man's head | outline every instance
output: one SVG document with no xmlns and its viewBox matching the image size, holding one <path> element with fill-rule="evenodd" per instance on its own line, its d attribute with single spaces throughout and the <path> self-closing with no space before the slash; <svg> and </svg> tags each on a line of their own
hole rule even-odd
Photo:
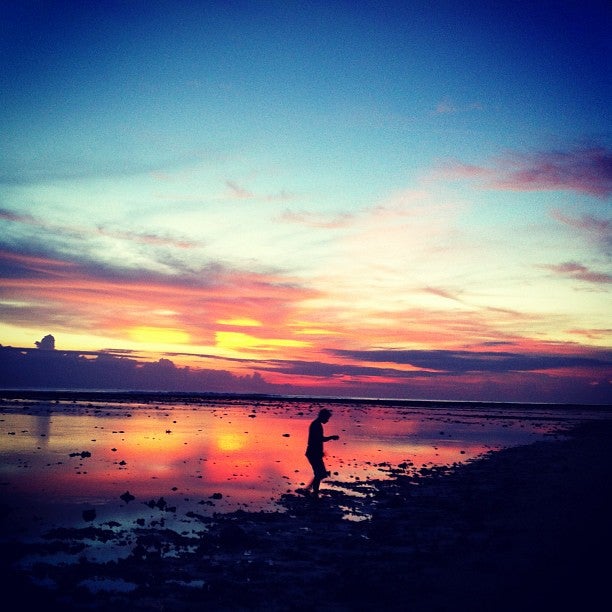
<svg viewBox="0 0 612 612">
<path fill-rule="evenodd" d="M 327 423 L 329 419 L 332 415 L 332 412 L 329 410 L 324 408 L 319 411 L 318 418 L 321 422 L 326 423 Z"/>
</svg>

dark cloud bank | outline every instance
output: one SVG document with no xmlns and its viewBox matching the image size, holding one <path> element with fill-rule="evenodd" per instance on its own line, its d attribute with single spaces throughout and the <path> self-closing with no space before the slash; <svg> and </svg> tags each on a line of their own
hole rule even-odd
<svg viewBox="0 0 612 612">
<path fill-rule="evenodd" d="M 166 357 L 152 363 L 127 352 L 114 351 L 88 352 L 56 350 L 53 336 L 46 336 L 32 348 L 0 347 L 0 389 L 111 390 L 210 393 L 356 397 L 371 398 L 541 403 L 612 404 L 612 387 L 609 374 L 612 369 L 612 361 L 606 352 L 595 357 L 521 355 L 517 353 L 474 353 L 458 351 L 330 351 L 333 355 L 370 362 L 373 366 L 319 362 L 279 361 L 248 362 L 254 374 L 239 376 L 227 370 L 180 367 Z M 312 381 L 312 386 L 281 385 L 269 383 L 264 376 L 273 372 Z M 428 370 L 410 371 L 389 366 L 393 363 L 414 365 Z M 576 367 L 583 371 L 581 377 L 575 374 Z"/>
<path fill-rule="evenodd" d="M 145 362 L 129 357 L 103 352 L 83 352 L 0 347 L 0 387 L 7 389 L 80 389 L 121 390 L 252 393 L 271 393 L 274 388 L 265 382 L 257 372 L 250 376 L 239 377 L 227 371 L 178 367 L 170 360 L 163 358 L 155 362 Z"/>
<path fill-rule="evenodd" d="M 462 350 L 384 350 L 358 351 L 336 350 L 335 355 L 372 362 L 389 362 L 408 365 L 440 371 L 453 372 L 458 374 L 474 372 L 524 372 L 550 369 L 579 368 L 604 369 L 610 371 L 612 367 L 612 357 L 607 353 L 599 357 L 590 357 L 570 355 L 528 355 L 519 353 L 486 351 L 474 352 Z"/>
</svg>

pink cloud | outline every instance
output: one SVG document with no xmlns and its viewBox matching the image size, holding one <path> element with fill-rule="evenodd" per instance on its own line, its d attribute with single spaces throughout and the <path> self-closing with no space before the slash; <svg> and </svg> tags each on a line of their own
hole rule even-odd
<svg viewBox="0 0 612 612">
<path fill-rule="evenodd" d="M 453 103 L 446 99 L 437 104 L 435 110 L 435 114 L 447 114 L 456 112 L 456 107 Z"/>
<path fill-rule="evenodd" d="M 434 172 L 434 176 L 439 178 L 452 180 L 457 179 L 482 179 L 489 178 L 495 173 L 491 170 L 480 166 L 464 163 L 457 160 L 451 160 L 440 165 Z"/>
<path fill-rule="evenodd" d="M 597 340 L 602 339 L 608 337 L 612 335 L 612 329 L 607 329 L 572 329 L 568 330 L 568 333 L 586 337 L 587 338 L 593 340 L 593 339 Z"/>
<path fill-rule="evenodd" d="M 612 246 L 612 222 L 609 220 L 589 215 L 584 215 L 579 218 L 568 216 L 557 210 L 551 212 L 552 217 L 571 228 L 579 231 L 599 243 Z"/>
<path fill-rule="evenodd" d="M 233 198 L 240 199 L 249 199 L 254 197 L 254 194 L 250 191 L 233 181 L 227 179 L 226 185 L 229 189 L 230 193 Z"/>
<path fill-rule="evenodd" d="M 462 304 L 468 304 L 474 308 L 481 308 L 489 312 L 498 313 L 505 315 L 509 315 L 514 318 L 525 316 L 516 311 L 508 309 L 496 307 L 480 307 L 474 304 L 469 304 L 469 302 L 462 298 L 459 293 L 455 293 L 445 289 L 437 287 L 427 286 L 423 288 L 424 292 L 446 299 L 458 302 Z"/>
<path fill-rule="evenodd" d="M 320 215 L 304 212 L 287 210 L 282 213 L 280 219 L 285 222 L 303 225 L 310 227 L 330 229 L 335 229 L 345 227 L 349 223 L 353 216 L 347 213 L 334 216 Z"/>
<path fill-rule="evenodd" d="M 286 201 L 293 200 L 295 195 L 283 189 L 279 192 L 267 194 L 254 192 L 232 180 L 226 180 L 225 184 L 229 190 L 229 194 L 232 199 L 242 200 L 251 199 L 258 199 L 271 202 Z"/>
<path fill-rule="evenodd" d="M 577 262 L 565 262 L 561 264 L 544 266 L 546 268 L 557 274 L 568 277 L 593 283 L 602 284 L 612 283 L 612 275 L 596 272 Z"/>
<path fill-rule="evenodd" d="M 606 219 L 600 219 L 590 215 L 585 215 L 579 218 L 570 217 L 559 211 L 553 211 L 552 216 L 563 223 L 572 227 L 603 236 L 609 235 L 612 230 L 612 222 Z"/>
<path fill-rule="evenodd" d="M 189 249 L 196 248 L 201 245 L 193 241 L 175 238 L 148 233 L 139 233 L 115 230 L 111 230 L 101 227 L 97 227 L 97 233 L 101 235 L 117 239 L 137 242 L 154 246 L 169 246 L 184 249 Z"/>
<path fill-rule="evenodd" d="M 284 189 L 278 192 L 270 194 L 266 196 L 266 200 L 270 202 L 284 202 L 294 200 L 296 196 L 292 193 Z"/>
<path fill-rule="evenodd" d="M 440 297 L 454 301 L 461 302 L 463 301 L 455 294 L 445 289 L 440 288 L 436 287 L 426 286 L 423 290 L 427 293 Z"/>
</svg>

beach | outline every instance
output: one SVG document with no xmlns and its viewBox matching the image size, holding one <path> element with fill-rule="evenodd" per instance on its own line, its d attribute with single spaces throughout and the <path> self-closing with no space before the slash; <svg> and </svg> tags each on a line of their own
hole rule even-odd
<svg viewBox="0 0 612 612">
<path fill-rule="evenodd" d="M 322 484 L 322 495 L 317 501 L 292 489 L 280 495 L 276 511 L 188 512 L 189 529 L 170 528 L 163 518 L 173 513 L 161 497 L 157 501 L 160 519 L 154 526 L 137 521 L 127 530 L 120 525 L 85 522 L 80 527 L 51 529 L 41 543 L 9 536 L 12 512 L 10 499 L 5 494 L 2 505 L 2 572 L 5 594 L 9 589 L 20 606 L 54 610 L 344 610 L 412 610 L 419 611 L 593 609 L 606 594 L 607 556 L 612 540 L 609 487 L 612 470 L 612 421 L 592 419 L 569 426 L 533 443 L 493 451 L 466 463 L 425 467 L 416 471 L 405 465 L 390 466 L 389 478 L 334 484 L 334 475 Z M 78 563 L 62 563 L 62 555 L 77 555 L 80 548 L 110 541 L 128 550 L 122 558 L 93 561 L 83 554 Z"/>
</svg>

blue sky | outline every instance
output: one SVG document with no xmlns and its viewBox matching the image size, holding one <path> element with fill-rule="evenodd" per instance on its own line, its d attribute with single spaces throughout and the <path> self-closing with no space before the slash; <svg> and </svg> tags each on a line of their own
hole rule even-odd
<svg viewBox="0 0 612 612">
<path fill-rule="evenodd" d="M 355 392 L 412 396 L 451 393 L 426 377 L 407 385 L 381 369 L 379 377 L 353 375 L 365 351 L 399 351 L 390 366 L 425 372 L 419 359 L 407 367 L 400 351 L 483 351 L 496 342 L 524 354 L 609 357 L 611 155 L 609 124 L 610 9 L 602 2 L 29 2 L 0 4 L 0 124 L 0 226 L 3 284 L 0 344 L 26 347 L 51 332 L 63 349 L 90 351 L 117 348 L 151 354 L 212 355 L 203 363 L 193 356 L 191 366 L 264 373 L 272 383 Z M 545 367 L 547 385 L 577 376 L 586 391 L 607 397 L 610 369 L 576 372 L 573 356 L 566 372 Z M 315 377 L 289 365 L 320 362 L 346 374 Z M 496 393 L 515 390 L 518 376 L 515 370 L 495 377 Z M 473 380 L 458 387 L 455 372 L 452 394 L 475 394 Z M 440 378 L 447 373 L 447 359 L 440 359 Z M 489 377 L 491 367 L 469 373 Z"/>
</svg>

